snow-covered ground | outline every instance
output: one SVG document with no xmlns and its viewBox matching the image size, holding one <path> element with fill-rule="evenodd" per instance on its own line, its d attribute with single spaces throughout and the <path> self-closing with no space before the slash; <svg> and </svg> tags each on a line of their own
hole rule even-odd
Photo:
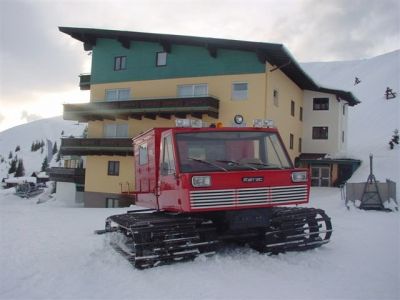
<svg viewBox="0 0 400 300">
<path fill-rule="evenodd" d="M 314 250 L 300 253 L 288 253 L 275 256 L 262 255 L 248 248 L 227 248 L 213 257 L 140 271 L 135 269 L 109 246 L 106 237 L 93 234 L 93 230 L 101 228 L 105 218 L 111 214 L 123 213 L 126 209 L 89 209 L 65 206 L 57 201 L 49 201 L 38 206 L 35 199 L 21 199 L 11 194 L 10 190 L 0 191 L 1 206 L 0 213 L 1 236 L 0 243 L 0 299 L 400 299 L 399 256 L 400 223 L 399 214 L 373 211 L 347 210 L 340 196 L 340 190 L 335 188 L 313 188 L 310 206 L 323 208 L 331 216 L 335 230 L 330 243 Z"/>
<path fill-rule="evenodd" d="M 13 195 L 13 189 L 0 190 L 0 299 L 400 299 L 400 218 L 398 212 L 363 211 L 353 208 L 348 212 L 337 188 L 312 188 L 310 206 L 324 209 L 332 219 L 334 230 L 330 243 L 317 249 L 301 253 L 290 253 L 273 256 L 261 255 L 249 248 L 227 248 L 211 258 L 200 258 L 194 261 L 141 271 L 136 270 L 109 246 L 106 237 L 94 235 L 93 230 L 103 227 L 105 218 L 110 215 L 125 212 L 125 209 L 101 209 L 74 207 L 53 199 L 41 204 L 36 204 L 43 195 L 30 199 L 22 199 Z M 397 200 L 400 200 L 400 146 L 391 151 L 387 145 L 395 128 L 400 129 L 400 50 L 370 59 L 347 62 L 317 63 L 302 64 L 306 71 L 323 85 L 352 91 L 363 102 L 349 111 L 349 156 L 364 160 L 362 165 L 351 180 L 356 181 L 365 181 L 369 173 L 368 154 L 373 152 L 375 159 L 375 174 L 378 180 L 389 178 L 397 182 Z M 27 141 L 21 148 L 21 152 L 26 150 L 28 165 L 40 165 L 42 158 L 28 157 L 31 143 L 39 132 L 43 135 L 48 129 L 55 133 L 51 141 L 59 137 L 62 125 L 56 127 L 46 120 L 32 133 L 25 127 L 0 133 L 0 154 L 4 157 L 22 141 Z M 383 94 L 388 86 L 398 93 L 398 98 L 385 101 Z M 354 76 L 361 78 L 361 84 L 354 85 Z M 0 167 L 4 171 L 9 162 L 5 161 Z"/>
</svg>

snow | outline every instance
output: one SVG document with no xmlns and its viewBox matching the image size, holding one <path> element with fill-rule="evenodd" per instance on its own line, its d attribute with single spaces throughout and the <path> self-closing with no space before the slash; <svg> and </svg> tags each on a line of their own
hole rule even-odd
<svg viewBox="0 0 400 300">
<path fill-rule="evenodd" d="M 37 183 L 35 182 L 37 181 L 36 177 L 17 177 L 15 178 L 11 178 L 5 179 L 5 183 L 14 184 L 19 184 L 27 182 Z"/>
<path fill-rule="evenodd" d="M 1 230 L 0 283 L 0 299 L 9 299 L 268 299 L 400 299 L 399 258 L 399 214 L 371 211 L 347 210 L 340 198 L 340 190 L 333 188 L 313 188 L 310 206 L 324 208 L 331 217 L 335 230 L 330 243 L 314 250 L 298 253 L 288 253 L 275 256 L 262 255 L 248 248 L 228 247 L 213 257 L 199 258 L 194 261 L 164 266 L 142 271 L 135 269 L 108 245 L 106 236 L 93 235 L 93 230 L 101 228 L 106 217 L 112 214 L 123 213 L 126 209 L 91 209 L 67 206 L 54 200 L 38 205 L 35 199 L 22 199 L 12 195 L 10 190 L 0 191 L 1 202 L 0 219 Z"/>
<path fill-rule="evenodd" d="M 110 215 L 126 212 L 124 208 L 108 209 L 84 208 L 71 202 L 40 195 L 30 199 L 22 199 L 14 195 L 14 189 L 0 190 L 0 299 L 400 299 L 400 220 L 398 212 L 363 211 L 353 207 L 347 210 L 339 188 L 312 188 L 309 206 L 323 208 L 332 219 L 334 230 L 331 242 L 311 251 L 281 254 L 274 256 L 262 255 L 246 247 L 227 247 L 213 257 L 140 271 L 132 268 L 130 264 L 110 247 L 105 236 L 94 235 L 93 230 L 103 228 L 105 218 Z M 324 85 L 352 91 L 363 103 L 349 109 L 349 143 L 348 156 L 362 159 L 363 163 L 351 181 L 365 181 L 369 173 L 368 155 L 374 153 L 374 173 L 378 180 L 389 178 L 397 182 L 397 200 L 399 200 L 400 160 L 399 146 L 389 151 L 388 143 L 395 128 L 399 128 L 400 97 L 399 62 L 400 50 L 377 57 L 358 61 L 302 64 L 306 71 Z M 20 143 L 21 151 L 29 152 L 32 141 L 39 138 L 27 126 L 16 133 L 12 129 L 0 133 L 0 155 L 7 158 L 8 152 Z M 59 137 L 61 127 L 55 128 L 48 119 L 42 124 L 41 137 L 50 126 L 55 131 L 52 141 Z M 382 97 L 388 85 L 399 94 L 396 99 L 386 100 Z M 30 157 L 25 165 L 41 163 L 42 159 Z M 355 75 L 363 82 L 353 86 Z"/>
</svg>

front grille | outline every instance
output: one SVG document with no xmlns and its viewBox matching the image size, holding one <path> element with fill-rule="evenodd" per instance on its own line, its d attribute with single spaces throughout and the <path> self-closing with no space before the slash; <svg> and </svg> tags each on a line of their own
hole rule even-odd
<svg viewBox="0 0 400 300">
<path fill-rule="evenodd" d="M 224 207 L 228 208 L 246 206 L 251 206 L 267 204 L 289 204 L 306 200 L 308 195 L 307 192 L 307 185 L 299 185 L 295 186 L 280 186 L 274 187 L 252 188 L 213 190 L 191 191 L 190 194 L 191 209 L 214 208 L 220 208 Z"/>
</svg>

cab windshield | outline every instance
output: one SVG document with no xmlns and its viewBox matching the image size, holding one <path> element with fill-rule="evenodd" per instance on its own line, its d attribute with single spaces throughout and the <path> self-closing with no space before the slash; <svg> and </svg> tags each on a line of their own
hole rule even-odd
<svg viewBox="0 0 400 300">
<path fill-rule="evenodd" d="M 224 132 L 204 132 L 182 133 L 175 134 L 178 147 L 179 159 L 180 168 L 181 172 L 200 172 L 223 171 L 248 170 L 285 169 L 292 168 L 292 164 L 287 155 L 276 133 L 264 132 L 242 132 L 232 132 L 228 131 Z"/>
</svg>

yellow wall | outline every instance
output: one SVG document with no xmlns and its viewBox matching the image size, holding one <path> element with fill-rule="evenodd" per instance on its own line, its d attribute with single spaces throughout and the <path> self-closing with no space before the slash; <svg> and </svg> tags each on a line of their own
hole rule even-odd
<svg viewBox="0 0 400 300">
<path fill-rule="evenodd" d="M 107 89 L 130 88 L 132 94 L 134 99 L 147 98 L 156 98 L 177 97 L 177 86 L 183 84 L 208 84 L 208 93 L 213 96 L 217 97 L 220 101 L 219 118 L 226 126 L 230 126 L 234 116 L 241 113 L 250 126 L 254 118 L 265 118 L 265 102 L 261 99 L 265 99 L 265 74 L 245 74 L 241 75 L 217 76 L 171 79 L 163 80 L 142 81 L 91 85 L 91 102 L 105 101 L 105 92 Z M 129 135 L 132 137 L 148 129 L 156 126 L 160 127 L 175 126 L 175 119 L 168 120 L 161 118 L 154 120 L 144 118 L 140 121 L 130 119 L 129 121 L 123 120 L 115 120 L 120 123 L 129 122 Z M 231 90 L 234 82 L 248 82 L 248 100 L 236 101 L 231 100 Z M 96 121 L 94 122 L 89 122 L 88 131 L 88 137 L 103 137 L 103 125 L 112 121 Z M 217 120 L 204 115 L 203 120 L 209 123 L 215 123 Z"/>
<path fill-rule="evenodd" d="M 302 128 L 303 126 L 300 120 L 300 107 L 303 107 L 303 90 L 301 89 L 280 70 L 279 69 L 272 72 L 266 71 L 267 77 L 266 83 L 267 89 L 266 99 L 267 105 L 267 119 L 275 120 L 274 121 L 293 161 L 299 154 L 298 150 L 299 138 L 303 136 Z M 277 107 L 274 103 L 273 90 L 278 90 L 279 103 Z M 294 134 L 294 145 L 293 149 L 289 149 L 289 142 L 290 134 Z M 294 118 L 291 114 L 291 103 L 292 99 L 295 103 L 295 113 Z"/>
<path fill-rule="evenodd" d="M 88 192 L 121 193 L 121 184 L 124 191 L 127 191 L 129 183 L 131 189 L 134 189 L 134 160 L 132 156 L 87 156 L 86 163 L 85 186 L 85 191 Z M 108 168 L 108 161 L 120 161 L 120 169 L 119 176 L 107 176 Z"/>
<path fill-rule="evenodd" d="M 239 114 L 243 115 L 247 126 L 252 126 L 253 119 L 260 118 L 274 120 L 293 160 L 298 154 L 298 140 L 302 133 L 302 126 L 299 120 L 299 109 L 303 101 L 303 91 L 279 70 L 273 72 L 265 71 L 267 73 L 200 77 L 115 83 L 109 84 L 97 84 L 91 86 L 91 102 L 105 101 L 105 93 L 106 89 L 130 88 L 133 99 L 177 97 L 177 86 L 183 84 L 208 84 L 208 94 L 220 99 L 219 120 L 204 116 L 203 120 L 209 123 L 223 122 L 224 126 L 230 126 L 235 115 Z M 133 157 L 109 156 L 88 156 L 86 163 L 86 174 L 85 191 L 119 193 L 121 189 L 120 184 L 124 184 L 125 189 L 127 189 L 126 181 L 134 184 Z M 153 127 L 166 127 L 175 125 L 174 117 L 170 120 L 158 118 L 154 120 L 144 118 L 139 121 L 134 119 L 113 121 L 109 120 L 88 122 L 88 138 L 94 138 L 103 137 L 103 124 L 116 122 L 129 124 L 129 136 L 133 137 Z M 248 82 L 248 99 L 240 101 L 231 100 L 233 82 Z M 109 160 L 121 160 L 120 176 L 107 176 L 107 164 Z M 273 103 L 273 89 L 279 89 L 279 107 L 275 107 Z M 292 99 L 296 102 L 295 111 L 295 117 L 290 116 L 290 103 Z M 294 150 L 289 150 L 289 133 L 294 134 Z"/>
</svg>

